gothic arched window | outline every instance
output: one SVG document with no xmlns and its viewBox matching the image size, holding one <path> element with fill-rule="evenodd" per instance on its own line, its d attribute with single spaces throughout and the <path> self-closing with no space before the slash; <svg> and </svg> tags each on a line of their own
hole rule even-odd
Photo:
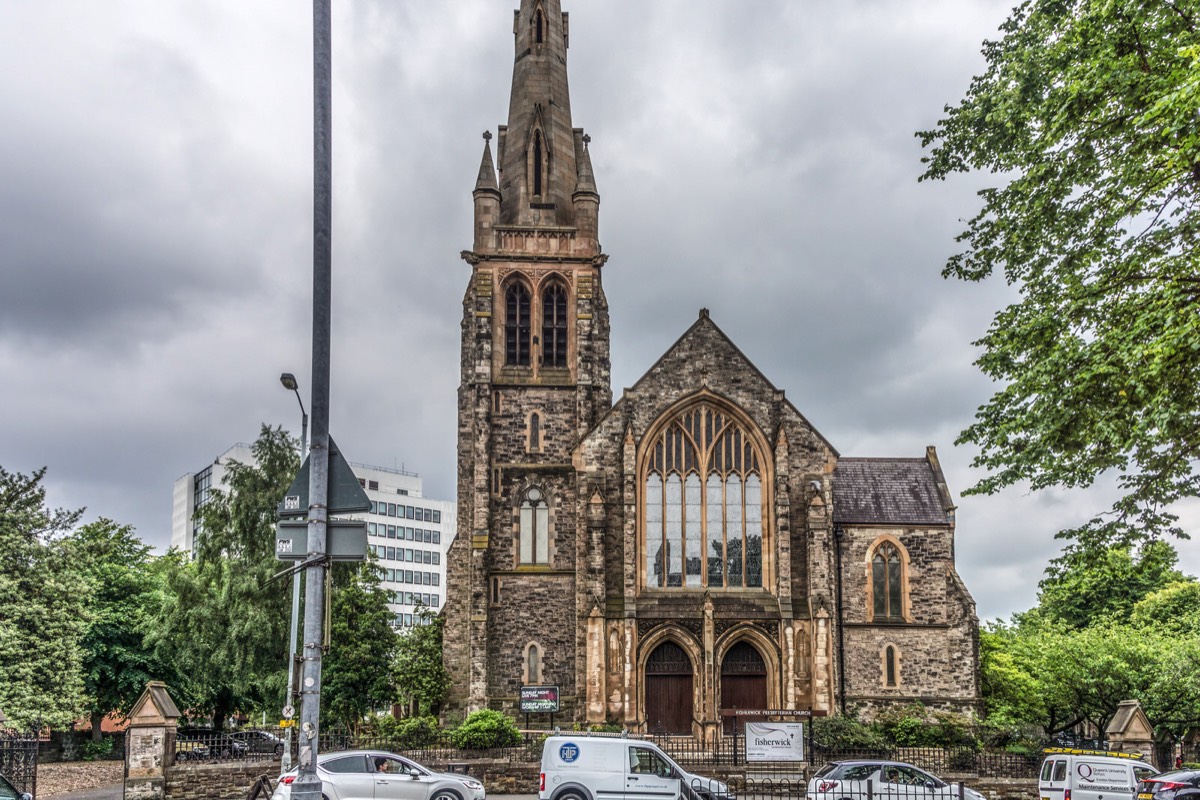
<svg viewBox="0 0 1200 800">
<path fill-rule="evenodd" d="M 644 503 L 644 552 L 645 586 L 652 588 L 696 588 L 707 587 L 754 588 L 763 586 L 764 489 L 766 461 L 748 428 L 728 413 L 703 402 L 680 414 L 647 440 L 648 451 L 642 480 Z"/>
<path fill-rule="evenodd" d="M 885 648 L 884 657 L 884 683 L 885 687 L 893 688 L 899 685 L 899 667 L 897 650 L 894 645 L 889 645 Z"/>
<path fill-rule="evenodd" d="M 528 490 L 519 508 L 519 564 L 549 565 L 549 508 L 541 490 L 535 487 Z"/>
<path fill-rule="evenodd" d="M 531 303 L 529 291 L 521 281 L 514 281 L 507 289 L 505 295 L 506 310 L 505 325 L 505 342 L 506 364 L 514 366 L 529 366 L 531 349 Z"/>
<path fill-rule="evenodd" d="M 542 362 L 545 367 L 567 367 L 568 314 L 567 290 L 564 285 L 556 281 L 544 288 L 542 296 L 543 306 L 542 329 Z"/>
<path fill-rule="evenodd" d="M 528 429 L 529 433 L 528 452 L 538 452 L 541 448 L 541 424 L 540 415 L 537 411 L 530 414 Z"/>
<path fill-rule="evenodd" d="M 542 655 L 540 646 L 535 643 L 531 643 L 526 647 L 525 660 L 525 684 L 538 684 L 542 683 Z"/>
<path fill-rule="evenodd" d="M 875 548 L 870 561 L 872 608 L 873 619 L 877 621 L 903 621 L 905 617 L 904 612 L 904 561 L 899 548 L 894 542 L 885 540 Z"/>
</svg>

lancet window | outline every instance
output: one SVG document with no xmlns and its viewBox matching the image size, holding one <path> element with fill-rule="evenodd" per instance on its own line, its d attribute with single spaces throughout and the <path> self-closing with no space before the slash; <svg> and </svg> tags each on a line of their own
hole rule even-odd
<svg viewBox="0 0 1200 800">
<path fill-rule="evenodd" d="M 515 281 L 510 284 L 505 293 L 506 310 L 505 325 L 505 342 L 506 364 L 516 366 L 526 366 L 530 365 L 531 341 L 531 303 L 529 291 L 521 281 Z"/>
<path fill-rule="evenodd" d="M 567 291 L 561 283 L 553 282 L 543 290 L 542 347 L 543 366 L 552 367 L 567 367 L 568 316 L 567 311 Z"/>
<path fill-rule="evenodd" d="M 897 545 L 891 541 L 884 541 L 875 548 L 870 564 L 872 605 L 873 619 L 879 621 L 902 621 L 904 617 L 904 560 Z"/>
<path fill-rule="evenodd" d="M 735 416 L 703 402 L 680 414 L 651 439 L 643 476 L 644 518 L 644 581 L 648 588 L 754 588 L 763 586 L 764 491 L 767 463 L 754 435 Z"/>
</svg>

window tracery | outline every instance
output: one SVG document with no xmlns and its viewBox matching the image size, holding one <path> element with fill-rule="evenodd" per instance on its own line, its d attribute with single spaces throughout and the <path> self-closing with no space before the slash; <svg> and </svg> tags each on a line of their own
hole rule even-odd
<svg viewBox="0 0 1200 800">
<path fill-rule="evenodd" d="M 708 403 L 700 403 L 681 413 L 648 442 L 649 451 L 644 470 L 644 577 L 647 588 L 754 588 L 763 586 L 764 484 L 766 462 L 754 438 L 734 416 Z"/>
<path fill-rule="evenodd" d="M 520 281 L 513 281 L 508 287 L 505 293 L 506 310 L 505 325 L 505 342 L 506 364 L 514 366 L 526 366 L 530 365 L 531 339 L 531 306 L 529 289 Z"/>
<path fill-rule="evenodd" d="M 543 365 L 550 367 L 567 367 L 567 356 L 568 323 L 567 316 L 567 290 L 560 282 L 554 281 L 543 290 L 542 347 Z"/>
<path fill-rule="evenodd" d="M 519 563 L 527 565 L 549 565 L 549 507 L 541 490 L 533 486 L 527 491 L 519 508 Z"/>
<path fill-rule="evenodd" d="M 872 618 L 876 621 L 903 621 L 905 617 L 905 559 L 896 541 L 884 540 L 876 546 L 870 559 L 870 586 Z"/>
</svg>

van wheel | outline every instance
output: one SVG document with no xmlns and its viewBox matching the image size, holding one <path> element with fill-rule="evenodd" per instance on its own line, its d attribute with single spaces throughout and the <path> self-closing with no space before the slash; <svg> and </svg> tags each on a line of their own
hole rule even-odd
<svg viewBox="0 0 1200 800">
<path fill-rule="evenodd" d="M 555 800 L 589 800 L 580 791 L 573 789 L 569 789 L 556 796 Z"/>
</svg>

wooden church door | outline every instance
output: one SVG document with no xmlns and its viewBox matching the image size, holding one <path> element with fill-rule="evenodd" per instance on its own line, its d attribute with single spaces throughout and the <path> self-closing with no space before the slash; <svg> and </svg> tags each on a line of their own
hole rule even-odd
<svg viewBox="0 0 1200 800">
<path fill-rule="evenodd" d="M 692 734 L 693 702 L 693 670 L 691 662 L 684 650 L 674 642 L 664 642 L 653 651 L 647 662 L 644 686 L 645 696 L 647 729 L 648 733 L 683 734 Z"/>
<path fill-rule="evenodd" d="M 721 709 L 767 709 L 767 674 L 765 662 L 757 649 L 747 642 L 743 641 L 735 644 L 727 653 L 722 663 L 721 672 Z M 734 729 L 734 717 L 725 718 L 724 727 L 725 732 L 731 734 Z"/>
</svg>

